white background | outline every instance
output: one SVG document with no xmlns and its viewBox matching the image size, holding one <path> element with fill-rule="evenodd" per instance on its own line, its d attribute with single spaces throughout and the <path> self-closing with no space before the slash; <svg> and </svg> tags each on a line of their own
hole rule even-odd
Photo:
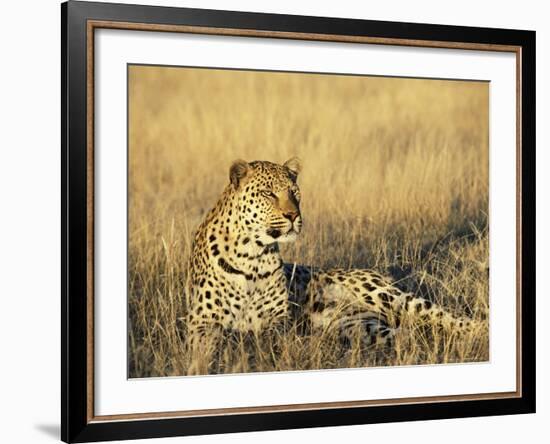
<svg viewBox="0 0 550 444">
<path fill-rule="evenodd" d="M 515 193 L 514 173 L 516 168 L 515 121 L 515 54 L 400 47 L 320 42 L 304 42 L 210 36 L 193 36 L 170 33 L 149 33 L 102 29 L 96 33 L 96 63 L 95 82 L 97 129 L 95 139 L 97 154 L 96 273 L 102 278 L 96 281 L 95 310 L 96 396 L 95 411 L 97 415 L 271 405 L 494 392 L 515 391 L 515 330 L 509 327 L 515 322 L 515 200 L 509 197 Z M 490 362 L 453 365 L 371 368 L 337 371 L 255 373 L 246 375 L 225 375 L 216 377 L 127 379 L 127 325 L 121 321 L 127 317 L 126 278 L 127 237 L 126 142 L 126 82 L 127 62 L 301 71 L 360 73 L 366 74 L 490 80 L 490 227 L 491 311 Z"/>
<path fill-rule="evenodd" d="M 59 428 L 59 324 L 60 255 L 59 240 L 60 208 L 59 189 L 60 165 L 59 144 L 59 5 L 56 0 L 5 3 L 2 8 L 0 86 L 0 204 L 0 295 L 2 319 L 0 323 L 1 352 L 0 389 L 2 427 L 0 431 L 2 442 L 55 442 Z M 549 199 L 543 197 L 543 189 L 550 189 L 548 145 L 550 141 L 548 126 L 550 90 L 543 80 L 549 78 L 550 31 L 544 2 L 525 0 L 521 2 L 484 2 L 465 0 L 459 3 L 428 1 L 359 2 L 341 0 L 337 2 L 255 1 L 149 1 L 148 3 L 212 8 L 449 24 L 532 29 L 537 29 L 537 147 L 538 165 L 537 268 L 539 276 L 544 277 L 549 261 L 544 259 L 544 250 L 550 247 L 550 236 L 541 229 L 550 226 Z M 538 411 L 536 415 L 493 418 L 483 418 L 301 430 L 159 440 L 154 442 L 210 443 L 223 441 L 240 443 L 294 441 L 340 442 L 399 441 L 430 443 L 474 441 L 515 442 L 545 434 L 550 416 L 549 385 L 544 376 L 549 374 L 549 325 L 543 322 L 544 311 L 550 309 L 543 281 L 538 279 Z"/>
</svg>

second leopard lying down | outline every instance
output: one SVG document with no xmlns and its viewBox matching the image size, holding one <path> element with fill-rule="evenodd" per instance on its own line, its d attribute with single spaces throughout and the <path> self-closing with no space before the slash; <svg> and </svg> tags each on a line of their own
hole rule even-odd
<svg viewBox="0 0 550 444">
<path fill-rule="evenodd" d="M 188 268 L 189 284 L 189 308 L 188 325 L 191 346 L 194 352 L 204 354 L 203 339 L 208 335 L 216 337 L 224 330 L 259 333 L 264 332 L 283 323 L 296 306 L 309 319 L 314 330 L 336 327 L 344 337 L 360 332 L 367 344 L 385 342 L 393 337 L 404 321 L 427 322 L 452 332 L 469 330 L 475 322 L 471 319 L 457 318 L 447 311 L 429 301 L 401 291 L 378 273 L 362 269 L 313 271 L 303 266 L 284 264 L 279 252 L 279 242 L 293 242 L 301 231 L 300 194 L 297 182 L 300 166 L 298 160 L 294 158 L 281 165 L 265 161 L 237 161 L 230 167 L 230 181 L 217 204 L 209 213 L 197 231 Z"/>
</svg>

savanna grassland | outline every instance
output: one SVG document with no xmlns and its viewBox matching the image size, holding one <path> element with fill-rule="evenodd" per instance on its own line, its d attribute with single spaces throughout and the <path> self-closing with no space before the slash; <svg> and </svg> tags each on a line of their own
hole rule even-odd
<svg viewBox="0 0 550 444">
<path fill-rule="evenodd" d="M 298 181 L 301 189 L 304 229 L 295 243 L 283 245 L 282 254 L 286 261 L 323 267 L 370 268 L 393 277 L 399 287 L 439 303 L 456 315 L 467 315 L 482 321 L 478 329 L 466 335 L 440 335 L 436 329 L 419 326 L 398 338 L 394 350 L 364 349 L 358 341 L 342 344 L 337 334 L 309 335 L 292 328 L 266 341 L 235 340 L 220 357 L 219 372 L 264 371 L 482 361 L 489 359 L 488 315 L 489 311 L 488 222 L 488 83 L 472 82 L 157 67 L 131 66 L 129 75 L 129 377 L 184 375 L 190 363 L 186 353 L 185 312 L 186 308 L 185 269 L 194 231 L 229 182 L 228 169 L 234 159 L 265 160 L 281 163 L 294 155 L 301 157 L 303 168 Z"/>
</svg>

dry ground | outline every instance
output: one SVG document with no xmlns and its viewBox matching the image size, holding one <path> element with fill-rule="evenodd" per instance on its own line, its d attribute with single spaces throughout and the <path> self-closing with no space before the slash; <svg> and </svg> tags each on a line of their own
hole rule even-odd
<svg viewBox="0 0 550 444">
<path fill-rule="evenodd" d="M 129 376 L 141 377 L 185 374 L 189 364 L 185 351 L 185 266 L 194 230 L 215 202 L 228 180 L 228 168 L 234 159 L 283 161 L 296 154 L 302 159 L 304 169 L 299 179 L 302 195 L 303 232 L 296 243 L 283 247 L 284 260 L 326 267 L 368 267 L 396 277 L 398 285 L 436 301 L 455 313 L 485 319 L 488 315 L 488 83 L 252 72 L 134 66 L 129 70 Z M 268 371 L 301 369 L 478 361 L 489 359 L 488 321 L 479 330 L 468 336 L 432 337 L 436 332 L 420 327 L 399 340 L 395 350 L 364 350 L 358 343 L 342 344 L 335 335 L 303 336 L 292 330 L 262 341 L 232 338 L 218 364 L 219 372 Z"/>
</svg>

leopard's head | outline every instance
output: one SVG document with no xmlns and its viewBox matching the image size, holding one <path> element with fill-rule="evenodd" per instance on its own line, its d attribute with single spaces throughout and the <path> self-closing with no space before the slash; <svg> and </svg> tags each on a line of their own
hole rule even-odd
<svg viewBox="0 0 550 444">
<path fill-rule="evenodd" d="M 259 161 L 247 162 L 239 159 L 233 163 L 230 169 L 230 181 L 237 208 L 238 223 L 253 236 L 256 241 L 265 245 L 277 242 L 290 242 L 295 240 L 302 228 L 302 219 L 299 206 L 300 202 L 300 191 L 296 181 L 301 168 L 300 161 L 296 158 L 292 158 L 281 165 L 265 161 Z"/>
</svg>

